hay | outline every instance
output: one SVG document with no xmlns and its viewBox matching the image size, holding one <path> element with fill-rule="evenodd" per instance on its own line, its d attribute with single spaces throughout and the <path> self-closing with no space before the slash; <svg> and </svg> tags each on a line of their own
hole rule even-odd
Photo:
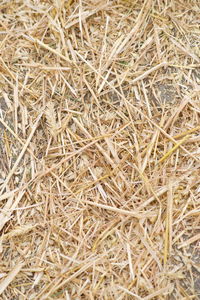
<svg viewBox="0 0 200 300">
<path fill-rule="evenodd" d="M 126 1 L 121 0 L 15 1 L 3 0 L 0 5 L 0 72 L 0 148 L 1 152 L 0 175 L 0 289 L 1 299 L 59 299 L 119 299 L 198 299 L 200 280 L 199 224 L 200 208 L 199 188 L 200 162 L 199 140 L 200 86 L 199 18 L 200 8 L 199 1 L 167 0 Z"/>
</svg>

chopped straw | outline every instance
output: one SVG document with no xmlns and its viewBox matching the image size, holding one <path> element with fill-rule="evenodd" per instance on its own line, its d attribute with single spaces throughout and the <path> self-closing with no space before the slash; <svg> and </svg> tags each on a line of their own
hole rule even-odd
<svg viewBox="0 0 200 300">
<path fill-rule="evenodd" d="M 12 1 L 2 0 L 0 6 L 0 172 L 0 299 L 54 300 L 95 299 L 123 300 L 136 299 L 154 300 L 198 299 L 200 292 L 200 253 L 199 249 L 200 193 L 200 124 L 200 60 L 199 1 L 167 0 L 136 0 L 88 0 Z"/>
</svg>

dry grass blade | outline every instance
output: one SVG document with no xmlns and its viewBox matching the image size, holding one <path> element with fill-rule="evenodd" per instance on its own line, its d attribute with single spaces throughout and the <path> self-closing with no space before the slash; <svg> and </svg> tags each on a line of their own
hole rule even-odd
<svg viewBox="0 0 200 300">
<path fill-rule="evenodd" d="M 6 277 L 5 279 L 0 282 L 0 294 L 1 296 L 4 291 L 8 286 L 15 278 L 17 275 L 21 270 L 24 264 L 24 263 L 21 262 L 17 264 L 9 273 Z"/>
<path fill-rule="evenodd" d="M 4 191 L 4 190 L 9 182 L 9 181 L 13 175 L 13 174 L 16 170 L 25 152 L 26 151 L 29 144 L 31 140 L 32 139 L 36 129 L 37 129 L 38 124 L 43 113 L 41 113 L 38 117 L 34 125 L 33 126 L 32 130 L 23 148 L 18 157 L 9 173 L 4 182 L 1 188 L 0 194 L 1 196 Z"/>
</svg>

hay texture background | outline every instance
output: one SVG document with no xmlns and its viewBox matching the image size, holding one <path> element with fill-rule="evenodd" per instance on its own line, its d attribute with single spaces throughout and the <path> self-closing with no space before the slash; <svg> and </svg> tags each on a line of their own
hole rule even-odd
<svg viewBox="0 0 200 300">
<path fill-rule="evenodd" d="M 0 299 L 36 300 L 53 299 L 59 300 L 100 299 L 104 300 L 197 299 L 200 292 L 200 214 L 200 124 L 200 2 L 193 0 L 137 0 L 133 1 L 111 0 L 57 0 L 53 1 L 25 0 L 2 0 L 0 6 L 0 231 Z"/>
</svg>

